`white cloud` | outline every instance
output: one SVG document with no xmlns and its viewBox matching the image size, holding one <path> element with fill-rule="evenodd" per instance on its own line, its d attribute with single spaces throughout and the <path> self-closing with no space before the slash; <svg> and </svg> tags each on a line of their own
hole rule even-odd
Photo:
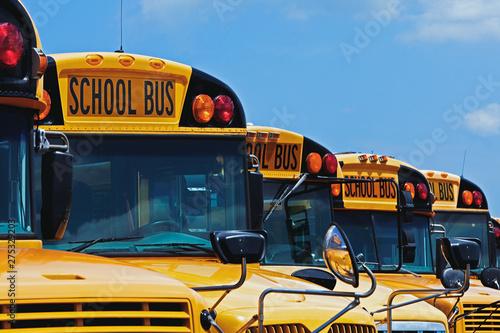
<svg viewBox="0 0 500 333">
<path fill-rule="evenodd" d="M 493 103 L 488 105 L 481 109 L 472 112 L 468 114 L 464 118 L 464 123 L 467 129 L 473 132 L 483 136 L 500 135 L 500 105 L 496 103 Z"/>
<path fill-rule="evenodd" d="M 450 40 L 469 41 L 481 40 L 491 38 L 500 39 L 500 1 L 482 0 L 419 0 L 419 5 L 422 11 L 422 14 L 412 15 L 407 13 L 405 18 L 414 21 L 416 29 L 401 36 L 405 40 L 442 41 Z"/>
</svg>

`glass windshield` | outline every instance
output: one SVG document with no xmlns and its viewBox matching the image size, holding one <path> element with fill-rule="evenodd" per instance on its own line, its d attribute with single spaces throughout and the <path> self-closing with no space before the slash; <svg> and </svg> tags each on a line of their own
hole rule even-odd
<svg viewBox="0 0 500 333">
<path fill-rule="evenodd" d="M 335 219 L 342 227 L 348 237 L 356 255 L 362 253 L 368 267 L 373 270 L 380 271 L 394 271 L 399 265 L 398 235 L 397 216 L 395 213 L 383 212 L 359 211 L 347 210 L 335 210 Z M 402 268 L 416 273 L 431 272 L 433 271 L 429 231 L 427 218 L 423 216 L 414 215 L 412 222 L 403 224 L 403 230 L 408 240 L 414 238 L 415 248 L 415 258 L 413 262 L 404 262 Z"/>
<path fill-rule="evenodd" d="M 475 238 L 481 240 L 481 263 L 479 269 L 481 270 L 489 266 L 489 257 L 487 239 L 488 241 L 488 218 L 486 214 L 480 213 L 462 213 L 440 212 L 437 211 L 433 219 L 433 223 L 443 225 L 445 228 L 447 237 L 458 237 Z M 442 235 L 436 235 L 433 239 L 434 245 L 436 237 L 442 237 Z"/>
<path fill-rule="evenodd" d="M 240 140 L 193 139 L 152 136 L 143 137 L 133 136 L 122 137 L 114 136 L 103 136 L 94 138 L 70 137 L 70 148 L 75 157 L 72 209 L 67 229 L 63 241 L 46 243 L 58 248 L 73 249 L 83 246 L 82 252 L 116 251 L 127 252 L 140 252 L 145 255 L 159 251 L 176 253 L 198 251 L 200 247 L 210 248 L 209 235 L 212 230 L 246 229 L 246 215 L 244 155 L 240 154 L 238 148 L 241 144 Z M 94 243 L 86 248 L 85 244 L 97 239 Z"/>
<path fill-rule="evenodd" d="M 280 205 L 275 209 L 264 224 L 264 228 L 268 233 L 268 247 L 265 259 L 265 264 L 302 265 L 325 266 L 322 251 L 322 245 L 325 234 L 332 221 L 332 212 L 330 200 L 329 184 L 323 185 L 311 185 L 303 183 Z M 284 191 L 289 191 L 296 183 L 271 182 L 267 180 L 264 184 L 264 213 L 271 209 Z"/>
<path fill-rule="evenodd" d="M 32 113 L 24 114 L 13 113 L 2 110 L 0 113 L 2 120 L 0 124 L 0 158 L 2 162 L 0 165 L 0 181 L 2 190 L 0 193 L 0 234 L 19 234 L 31 232 L 30 217 L 30 198 L 29 157 L 32 129 Z"/>
</svg>

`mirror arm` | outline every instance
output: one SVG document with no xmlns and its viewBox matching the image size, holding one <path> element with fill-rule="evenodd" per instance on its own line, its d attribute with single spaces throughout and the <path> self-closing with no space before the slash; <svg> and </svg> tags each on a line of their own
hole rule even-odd
<svg viewBox="0 0 500 333">
<path fill-rule="evenodd" d="M 393 309 L 408 305 L 427 300 L 428 299 L 437 298 L 443 295 L 449 295 L 446 297 L 461 297 L 467 291 L 469 283 L 470 275 L 470 266 L 471 265 L 467 264 L 466 273 L 466 277 L 464 285 L 457 289 L 419 289 L 397 290 L 393 292 L 389 297 L 387 302 L 388 306 L 384 308 L 374 311 L 370 313 L 372 315 L 379 312 L 386 311 L 388 312 L 387 319 L 387 333 L 392 333 L 392 309 Z M 403 303 L 392 305 L 392 301 L 397 295 L 406 294 L 414 295 L 415 294 L 425 294 L 428 293 L 434 293 L 434 294 Z M 453 294 L 461 294 L 459 295 L 451 295 Z"/>
<path fill-rule="evenodd" d="M 344 292 L 335 292 L 319 290 L 297 290 L 273 288 L 269 288 L 263 291 L 259 298 L 258 316 L 259 324 L 258 323 L 259 331 L 257 332 L 263 332 L 263 326 L 264 316 L 263 312 L 264 306 L 264 299 L 268 294 L 273 293 L 296 294 L 303 294 L 316 295 L 346 297 L 354 297 L 354 300 L 342 310 L 316 330 L 311 333 L 319 332 L 325 328 L 344 314 L 360 304 L 359 299 L 370 296 L 376 290 L 376 279 L 373 273 L 362 262 L 361 264 L 370 277 L 372 285 L 369 291 L 363 294 Z"/>
<path fill-rule="evenodd" d="M 209 291 L 218 291 L 223 290 L 224 294 L 219 298 L 213 306 L 208 309 L 212 312 L 230 292 L 242 286 L 246 279 L 247 272 L 246 267 L 246 258 L 242 258 L 241 271 L 241 275 L 239 280 L 236 284 L 232 285 L 213 286 L 197 287 L 190 288 L 198 292 Z"/>
<path fill-rule="evenodd" d="M 42 129 L 37 129 L 34 131 L 35 143 L 35 152 L 47 152 L 52 151 L 69 152 L 69 141 L 67 137 L 64 133 L 60 132 L 50 131 L 46 131 Z M 49 138 L 53 138 L 60 139 L 63 144 L 61 145 L 55 145 L 50 143 Z"/>
</svg>

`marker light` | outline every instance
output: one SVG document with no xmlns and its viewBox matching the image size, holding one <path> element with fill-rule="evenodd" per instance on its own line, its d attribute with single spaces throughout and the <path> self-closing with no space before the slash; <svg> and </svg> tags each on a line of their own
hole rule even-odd
<svg viewBox="0 0 500 333">
<path fill-rule="evenodd" d="M 331 184 L 331 192 L 333 197 L 338 197 L 340 195 L 341 191 L 341 184 Z"/>
<path fill-rule="evenodd" d="M 119 63 L 127 67 L 133 65 L 135 61 L 134 57 L 133 57 L 129 55 L 120 55 L 118 59 Z"/>
<path fill-rule="evenodd" d="M 316 174 L 321 170 L 322 166 L 322 160 L 321 156 L 317 153 L 312 152 L 308 155 L 306 159 L 307 169 L 311 174 Z"/>
<path fill-rule="evenodd" d="M 498 227 L 494 227 L 494 230 L 493 228 L 495 235 L 496 238 L 500 238 L 500 228 Z"/>
<path fill-rule="evenodd" d="M 256 138 L 257 134 L 257 132 L 253 131 L 248 131 L 247 133 L 247 137 L 252 139 Z"/>
<path fill-rule="evenodd" d="M 258 139 L 262 139 L 264 140 L 268 138 L 269 134 L 268 132 L 257 132 L 257 137 Z"/>
<path fill-rule="evenodd" d="M 48 61 L 46 56 L 42 50 L 38 48 L 33 48 L 32 51 L 32 78 L 35 79 L 41 79 L 44 74 L 46 70 L 48 65 Z"/>
<path fill-rule="evenodd" d="M 472 193 L 473 197 L 473 201 L 474 205 L 479 206 L 477 207 L 481 206 L 483 200 L 483 196 L 482 196 L 481 192 L 477 191 L 473 191 Z"/>
<path fill-rule="evenodd" d="M 359 155 L 358 158 L 360 162 L 368 161 L 367 160 L 368 158 L 366 154 L 362 154 L 364 155 Z"/>
<path fill-rule="evenodd" d="M 388 161 L 388 157 L 386 156 L 381 156 L 380 155 L 379 160 L 381 163 L 386 163 Z"/>
<path fill-rule="evenodd" d="M 43 100 L 45 101 L 46 105 L 46 109 L 37 115 L 36 113 L 34 116 L 34 120 L 36 121 L 45 119 L 49 113 L 51 108 L 51 100 L 50 96 L 46 90 L 43 90 Z"/>
<path fill-rule="evenodd" d="M 214 118 L 218 123 L 223 124 L 228 124 L 233 117 L 234 113 L 234 104 L 232 100 L 229 96 L 223 95 L 218 95 L 214 100 L 214 107 L 215 109 L 214 114 Z"/>
<path fill-rule="evenodd" d="M 370 162 L 376 162 L 378 159 L 377 155 L 373 155 L 369 156 L 369 158 Z"/>
<path fill-rule="evenodd" d="M 472 204 L 473 200 L 473 196 L 471 192 L 467 190 L 466 190 L 462 192 L 462 199 L 463 203 L 467 206 L 470 206 Z"/>
<path fill-rule="evenodd" d="M 337 159 L 335 155 L 330 153 L 326 153 L 328 154 L 325 154 L 322 160 L 322 164 L 326 173 L 332 175 L 336 172 L 337 168 L 337 163 L 338 165 Z"/>
<path fill-rule="evenodd" d="M 405 191 L 409 191 L 411 193 L 412 199 L 415 198 L 415 188 L 413 184 L 409 182 L 406 182 L 403 187 L 404 192 Z"/>
<path fill-rule="evenodd" d="M 204 94 L 200 94 L 194 99 L 193 104 L 193 115 L 195 119 L 198 123 L 208 123 L 211 119 L 214 113 L 214 104 L 210 96 Z"/>
<path fill-rule="evenodd" d="M 23 48 L 24 44 L 22 36 L 20 31 L 14 24 L 10 23 L 0 23 L 0 69 L 5 70 L 11 69 L 18 65 L 21 59 L 23 52 Z"/>
<path fill-rule="evenodd" d="M 278 132 L 273 132 L 269 133 L 269 139 L 274 140 L 278 140 L 280 137 L 280 133 Z"/>
<path fill-rule="evenodd" d="M 99 65 L 103 62 L 103 58 L 101 55 L 95 54 L 91 54 L 86 57 L 86 62 L 90 65 L 95 66 Z"/>
<path fill-rule="evenodd" d="M 159 70 L 164 68 L 165 66 L 165 64 L 163 60 L 151 58 L 149 62 L 149 64 L 152 68 L 157 69 Z"/>
<path fill-rule="evenodd" d="M 419 198 L 423 200 L 426 200 L 428 195 L 428 191 L 427 186 L 423 183 L 418 183 L 416 187 L 416 191 L 417 193 Z"/>
</svg>

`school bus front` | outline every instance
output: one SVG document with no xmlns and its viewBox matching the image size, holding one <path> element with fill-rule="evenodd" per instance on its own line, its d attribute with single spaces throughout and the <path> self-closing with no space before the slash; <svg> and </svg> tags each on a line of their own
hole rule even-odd
<svg viewBox="0 0 500 333">
<path fill-rule="evenodd" d="M 269 234 L 268 250 L 263 264 L 265 268 L 288 274 L 297 274 L 303 269 L 314 268 L 327 269 L 323 256 L 323 238 L 332 221 L 336 221 L 336 211 L 334 214 L 332 198 L 338 203 L 340 197 L 353 197 L 359 192 L 361 196 L 374 195 L 381 200 L 383 205 L 392 206 L 396 196 L 396 188 L 389 183 L 357 183 L 345 184 L 343 193 L 340 181 L 343 177 L 343 171 L 335 157 L 333 166 L 327 166 L 331 152 L 314 141 L 299 134 L 276 128 L 260 126 L 249 126 L 247 137 L 247 152 L 256 156 L 260 162 L 260 170 L 264 176 L 264 218 L 263 227 Z M 393 310 L 392 331 L 421 331 L 446 332 L 448 327 L 446 318 L 441 311 L 426 303 L 418 303 Z M 392 285 L 377 281 L 377 288 L 374 294 L 365 299 L 361 299 L 361 306 L 372 312 L 385 307 L 390 294 L 397 289 Z M 370 280 L 367 275 L 362 276 L 358 290 L 349 285 L 338 280 L 334 290 L 338 291 L 365 291 L 370 289 Z M 379 325 L 377 329 L 381 332 L 387 331 L 387 312 L 379 312 L 373 316 Z M 407 295 L 398 297 L 398 303 L 414 300 L 415 296 Z M 366 174 L 348 176 L 350 179 L 372 177 Z M 376 176 L 389 178 L 393 175 L 389 172 Z M 314 165 L 314 157 L 319 161 L 319 165 Z"/>
<path fill-rule="evenodd" d="M 199 292 L 212 310 L 215 306 L 217 324 L 226 332 L 247 331 L 255 332 L 259 296 L 267 288 L 319 289 L 316 285 L 294 278 L 250 266 L 245 284 L 220 299 L 224 292 L 202 291 L 200 287 L 228 285 L 237 281 L 241 273 L 241 265 L 223 264 L 215 258 L 210 239 L 210 233 L 219 230 L 243 230 L 252 228 L 255 219 L 250 211 L 248 162 L 245 146 L 246 124 L 243 109 L 236 94 L 226 85 L 215 78 L 188 66 L 161 59 L 138 55 L 110 53 L 52 55 L 46 78 L 47 89 L 52 99 L 52 109 L 41 124 L 43 128 L 62 131 L 68 136 L 75 159 L 72 212 L 64 238 L 56 243 L 45 242 L 45 247 L 104 256 L 157 271 L 174 278 Z M 267 330 L 312 331 L 345 307 L 349 302 L 342 298 L 306 295 L 279 295 L 266 302 L 264 324 Z M 365 310 L 356 307 L 325 330 L 336 330 L 340 324 L 353 329 L 374 330 L 373 320 Z"/>
</svg>

